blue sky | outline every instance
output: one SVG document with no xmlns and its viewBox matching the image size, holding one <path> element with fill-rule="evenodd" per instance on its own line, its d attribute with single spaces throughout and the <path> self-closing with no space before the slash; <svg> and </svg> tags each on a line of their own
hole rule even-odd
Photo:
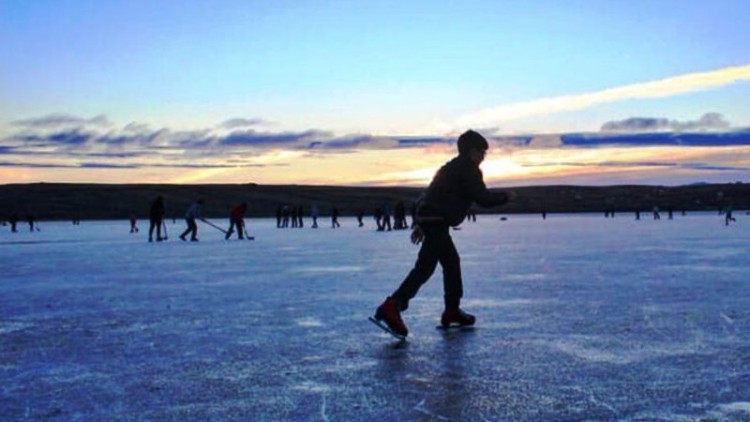
<svg viewBox="0 0 750 422">
<path fill-rule="evenodd" d="M 0 1 L 0 182 L 53 181 L 329 183 L 342 184 L 420 184 L 453 153 L 452 139 L 470 126 L 495 138 L 484 172 L 492 184 L 579 183 L 678 183 L 745 180 L 750 169 L 750 141 L 726 145 L 724 133 L 750 129 L 750 27 L 750 3 L 743 1 L 484 1 L 454 2 L 212 1 Z M 701 146 L 662 142 L 589 142 L 584 146 L 560 141 L 582 132 L 597 140 L 616 127 L 620 139 L 628 133 L 698 131 L 718 136 Z M 652 158 L 672 157 L 673 167 L 642 167 Z M 609 172 L 601 172 L 615 153 L 623 160 Z M 534 136 L 544 142 L 514 143 L 513 136 Z M 564 162 L 582 164 L 572 173 Z M 635 125 L 651 119 L 664 124 Z"/>
</svg>

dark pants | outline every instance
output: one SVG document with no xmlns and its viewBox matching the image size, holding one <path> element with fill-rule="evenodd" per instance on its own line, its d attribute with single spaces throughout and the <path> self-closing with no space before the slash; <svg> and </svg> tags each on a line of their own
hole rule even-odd
<svg viewBox="0 0 750 422">
<path fill-rule="evenodd" d="M 244 223 L 242 219 L 230 219 L 230 226 L 225 236 L 225 239 L 229 239 L 233 233 L 234 232 L 234 228 L 236 227 L 238 235 L 238 239 L 243 239 L 243 231 Z"/>
<path fill-rule="evenodd" d="M 197 225 L 195 221 L 195 219 L 190 218 L 186 218 L 187 228 L 181 235 L 180 237 L 183 238 L 189 234 L 191 234 L 191 240 L 196 240 L 197 232 Z"/>
<path fill-rule="evenodd" d="M 445 309 L 458 309 L 463 292 L 460 264 L 460 258 L 450 235 L 449 226 L 445 224 L 431 225 L 422 225 L 425 236 L 414 267 L 391 297 L 398 303 L 402 311 L 407 309 L 409 301 L 415 296 L 422 285 L 426 283 L 435 270 L 439 262 L 443 270 Z"/>
<path fill-rule="evenodd" d="M 150 219 L 149 236 L 150 240 L 153 236 L 154 229 L 156 229 L 157 235 L 157 239 L 162 239 L 161 233 L 162 225 L 162 219 L 160 218 L 151 217 Z"/>
</svg>

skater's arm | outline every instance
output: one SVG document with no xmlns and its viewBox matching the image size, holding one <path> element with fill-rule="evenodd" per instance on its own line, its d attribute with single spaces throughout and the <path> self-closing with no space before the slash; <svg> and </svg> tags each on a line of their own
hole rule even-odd
<svg viewBox="0 0 750 422">
<path fill-rule="evenodd" d="M 509 199 L 509 195 L 504 192 L 493 192 L 488 190 L 484 182 L 481 170 L 478 169 L 470 174 L 466 181 L 466 188 L 470 193 L 476 203 L 483 207 L 490 207 L 499 206 L 507 203 Z"/>
</svg>

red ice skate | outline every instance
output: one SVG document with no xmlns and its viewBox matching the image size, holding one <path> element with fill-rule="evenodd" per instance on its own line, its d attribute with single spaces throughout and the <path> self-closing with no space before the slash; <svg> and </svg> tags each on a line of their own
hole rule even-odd
<svg viewBox="0 0 750 422">
<path fill-rule="evenodd" d="M 467 326 L 474 326 L 476 319 L 473 315 L 467 313 L 460 309 L 456 309 L 454 310 L 445 310 L 441 318 L 441 323 L 442 327 L 446 328 L 454 324 L 462 327 Z"/>
<path fill-rule="evenodd" d="M 396 302 L 389 296 L 377 309 L 374 318 L 370 318 L 371 321 L 398 338 L 403 339 L 408 335 L 408 330 L 401 318 Z M 384 324 L 380 321 L 385 321 L 385 326 Z"/>
</svg>

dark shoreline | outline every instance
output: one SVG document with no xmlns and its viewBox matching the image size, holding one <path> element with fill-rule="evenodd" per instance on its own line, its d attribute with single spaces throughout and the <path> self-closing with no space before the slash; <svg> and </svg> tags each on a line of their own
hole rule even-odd
<svg viewBox="0 0 750 422">
<path fill-rule="evenodd" d="M 181 218 L 191 201 L 199 197 L 205 200 L 204 213 L 205 217 L 227 217 L 229 208 L 243 201 L 248 203 L 248 217 L 273 217 L 278 207 L 285 204 L 302 206 L 308 214 L 311 203 L 316 202 L 322 215 L 328 215 L 335 205 L 344 216 L 354 215 L 360 210 L 371 216 L 374 209 L 385 203 L 393 204 L 401 200 L 408 206 L 418 198 L 425 187 L 370 187 L 295 185 L 223 184 L 184 185 L 166 184 L 101 184 L 33 183 L 0 185 L 0 220 L 6 220 L 14 213 L 24 220 L 29 213 L 39 220 L 85 220 L 126 219 L 132 214 L 139 218 L 147 218 L 150 202 L 158 195 L 164 196 L 167 208 L 167 217 Z M 730 204 L 735 210 L 750 209 L 750 184 L 734 183 L 730 184 L 701 184 L 682 186 L 623 185 L 611 186 L 581 186 L 567 185 L 512 187 L 497 190 L 512 191 L 516 198 L 504 207 L 488 209 L 477 208 L 478 213 L 569 213 L 614 211 L 619 212 L 649 212 L 657 205 L 663 212 L 673 208 L 674 212 L 717 210 Z"/>
</svg>

